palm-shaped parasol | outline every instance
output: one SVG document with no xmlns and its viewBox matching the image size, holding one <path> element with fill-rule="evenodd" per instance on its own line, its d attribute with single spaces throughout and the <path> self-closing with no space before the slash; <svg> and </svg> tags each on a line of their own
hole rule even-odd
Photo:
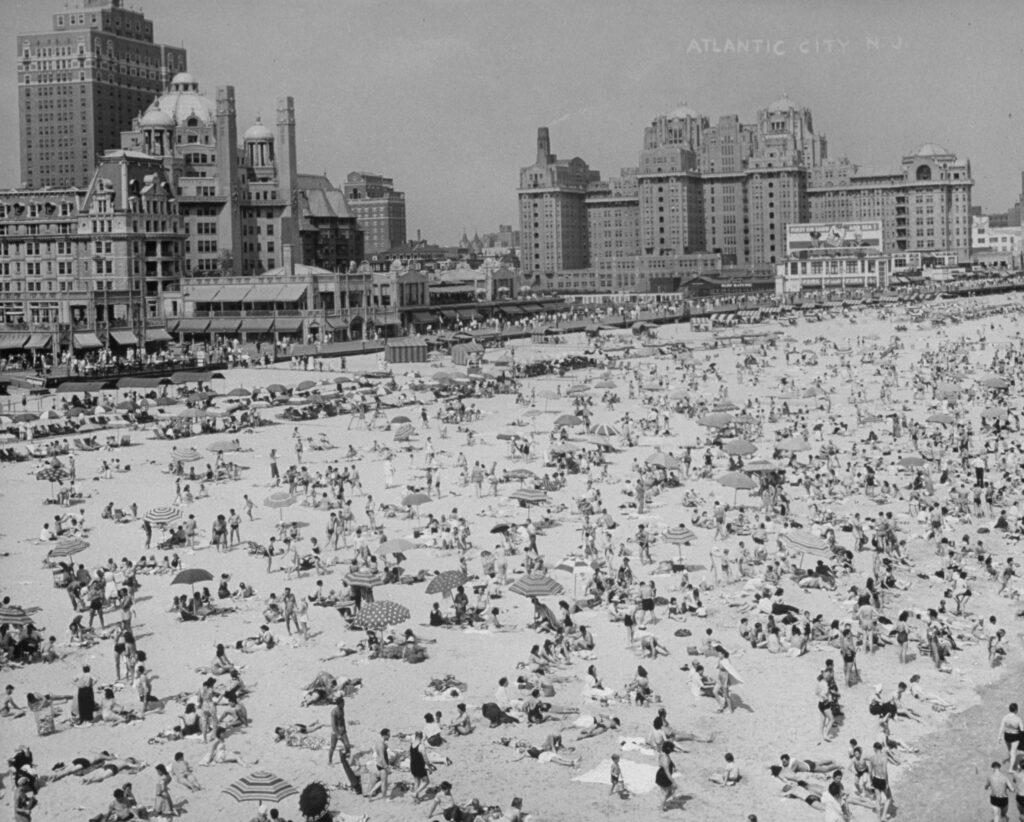
<svg viewBox="0 0 1024 822">
<path fill-rule="evenodd" d="M 376 630 L 380 631 L 392 626 L 400 625 L 410 619 L 410 611 L 406 607 L 394 602 L 385 600 L 368 603 L 361 608 L 353 621 L 356 626 L 365 630 Z"/>
<path fill-rule="evenodd" d="M 240 802 L 270 802 L 277 803 L 290 796 L 298 794 L 298 790 L 286 781 L 266 771 L 260 771 L 238 779 L 225 788 L 223 792 Z"/>
</svg>

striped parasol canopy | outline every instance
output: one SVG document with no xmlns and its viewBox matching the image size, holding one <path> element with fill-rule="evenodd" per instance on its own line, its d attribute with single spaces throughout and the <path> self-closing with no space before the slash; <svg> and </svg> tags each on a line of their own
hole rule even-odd
<svg viewBox="0 0 1024 822">
<path fill-rule="evenodd" d="M 299 793 L 298 789 L 279 777 L 266 771 L 260 771 L 238 779 L 222 791 L 239 802 L 279 802 L 288 797 Z"/>
<path fill-rule="evenodd" d="M 415 434 L 415 428 L 410 424 L 403 424 L 394 432 L 394 439 L 397 441 L 402 441 L 407 440 Z"/>
<path fill-rule="evenodd" d="M 344 581 L 352 586 L 358 586 L 368 588 L 376 587 L 384 583 L 384 576 L 378 572 L 374 572 L 367 570 L 359 570 L 357 571 L 351 571 L 344 577 Z"/>
<path fill-rule="evenodd" d="M 439 573 L 430 580 L 426 589 L 426 594 L 433 594 L 440 593 L 446 596 L 454 589 L 461 585 L 464 585 L 468 578 L 466 574 L 460 570 L 450 570 Z"/>
<path fill-rule="evenodd" d="M 946 413 L 937 413 L 929 416 L 926 420 L 927 423 L 931 423 L 945 425 L 949 425 L 955 423 L 955 418 L 952 414 Z"/>
<path fill-rule="evenodd" d="M 606 423 L 601 423 L 591 426 L 590 433 L 594 435 L 608 437 L 614 437 L 620 435 L 620 430 L 614 425 Z"/>
<path fill-rule="evenodd" d="M 183 462 L 199 461 L 202 457 L 198 450 L 192 447 L 186 447 L 184 448 L 173 448 L 171 454 L 173 460 Z"/>
<path fill-rule="evenodd" d="M 380 631 L 392 626 L 400 625 L 410 619 L 411 614 L 408 608 L 392 601 L 374 601 L 363 606 L 356 615 L 354 622 L 356 626 L 365 630 L 376 630 Z"/>
<path fill-rule="evenodd" d="M 537 475 L 531 470 L 523 468 L 517 468 L 505 473 L 508 478 L 517 480 L 521 482 L 527 479 L 536 479 Z"/>
<path fill-rule="evenodd" d="M 207 450 L 211 452 L 222 452 L 226 453 L 231 452 L 240 451 L 241 447 L 240 443 L 230 440 L 217 440 L 210 444 Z"/>
<path fill-rule="evenodd" d="M 899 465 L 904 468 L 913 469 L 923 467 L 927 464 L 927 460 L 923 457 L 918 455 L 909 455 L 902 457 L 899 461 Z"/>
<path fill-rule="evenodd" d="M 146 512 L 144 519 L 153 524 L 163 525 L 173 522 L 181 518 L 182 514 L 181 510 L 174 506 L 158 506 Z"/>
<path fill-rule="evenodd" d="M 682 524 L 668 529 L 661 534 L 661 539 L 666 542 L 680 545 L 690 543 L 696 539 L 696 534 Z"/>
<path fill-rule="evenodd" d="M 264 504 L 266 507 L 279 509 L 279 520 L 283 521 L 283 509 L 294 505 L 297 501 L 297 497 L 286 491 L 278 491 L 273 493 L 264 500 Z"/>
<path fill-rule="evenodd" d="M 828 558 L 828 545 L 826 541 L 810 532 L 801 529 L 800 531 L 792 531 L 780 537 L 780 542 L 785 548 L 799 551 L 824 558 Z"/>
<path fill-rule="evenodd" d="M 23 608 L 11 605 L 0 606 L 0 625 L 27 626 L 32 624 L 33 620 Z"/>
<path fill-rule="evenodd" d="M 538 489 L 520 488 L 509 494 L 509 499 L 513 499 L 529 505 L 541 504 L 549 501 L 545 491 Z"/>
<path fill-rule="evenodd" d="M 54 543 L 48 554 L 50 558 L 57 559 L 67 557 L 76 554 L 90 546 L 84 539 L 74 536 L 67 536 L 59 539 Z"/>
<path fill-rule="evenodd" d="M 510 586 L 509 590 L 528 598 L 533 597 L 554 596 L 562 594 L 564 590 L 560 584 L 545 574 L 525 574 L 517 580 Z"/>
<path fill-rule="evenodd" d="M 580 395 L 588 392 L 591 390 L 589 386 L 583 385 L 573 385 L 567 389 L 565 393 L 568 395 Z"/>
</svg>

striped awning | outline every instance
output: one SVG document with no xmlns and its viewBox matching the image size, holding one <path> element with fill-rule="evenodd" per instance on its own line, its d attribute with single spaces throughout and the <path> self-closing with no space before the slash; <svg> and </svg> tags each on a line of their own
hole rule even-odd
<svg viewBox="0 0 1024 822">
<path fill-rule="evenodd" d="M 206 286 L 193 286 L 186 291 L 186 296 L 196 302 L 213 302 L 222 288 L 222 286 L 216 285 L 208 285 Z"/>
<path fill-rule="evenodd" d="M 210 323 L 209 318 L 183 318 L 178 320 L 174 330 L 178 333 L 192 334 L 205 333 Z"/>
<path fill-rule="evenodd" d="M 302 322 L 301 318 L 293 317 L 279 317 L 274 319 L 274 327 L 277 332 L 282 333 L 296 333 L 302 328 Z"/>
<path fill-rule="evenodd" d="M 250 332 L 266 333 L 270 331 L 273 325 L 274 319 L 271 317 L 247 317 L 242 319 L 241 324 L 241 331 Z"/>
<path fill-rule="evenodd" d="M 50 347 L 52 342 L 52 334 L 46 333 L 33 333 L 26 344 L 25 347 L 29 349 L 45 349 Z"/>
<path fill-rule="evenodd" d="M 5 334 L 0 336 L 0 350 L 15 350 L 24 348 L 30 336 L 26 334 Z"/>
<path fill-rule="evenodd" d="M 138 345 L 138 339 L 132 331 L 126 330 L 111 330 L 110 335 L 114 341 L 122 345 Z"/>
<path fill-rule="evenodd" d="M 93 332 L 78 332 L 73 335 L 74 339 L 74 344 L 76 348 L 102 348 L 103 346 L 98 337 Z"/>
<path fill-rule="evenodd" d="M 209 331 L 219 333 L 233 333 L 237 332 L 241 323 L 241 318 L 216 317 L 209 320 Z"/>
<path fill-rule="evenodd" d="M 147 342 L 169 342 L 174 340 L 165 328 L 146 328 L 145 338 Z"/>
</svg>

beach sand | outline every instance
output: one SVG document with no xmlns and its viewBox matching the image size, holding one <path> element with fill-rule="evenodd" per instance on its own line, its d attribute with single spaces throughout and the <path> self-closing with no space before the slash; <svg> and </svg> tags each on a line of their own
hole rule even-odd
<svg viewBox="0 0 1024 822">
<path fill-rule="evenodd" d="M 574 770 L 515 757 L 496 740 L 506 734 L 541 743 L 551 726 L 490 730 L 478 714 L 503 675 L 513 678 L 539 636 L 526 630 L 494 635 L 423 627 L 433 600 L 423 585 L 378 587 L 377 599 L 391 599 L 409 607 L 417 634 L 436 639 L 422 665 L 352 656 L 325 662 L 340 642 L 358 642 L 333 609 L 311 608 L 311 640 L 292 640 L 275 624 L 281 646 L 244 655 L 229 649 L 259 629 L 263 597 L 289 586 L 300 596 L 313 591 L 315 575 L 286 581 L 278 571 L 267 575 L 263 558 L 208 549 L 180 552 L 185 565 L 253 584 L 261 597 L 226 616 L 183 625 L 169 610 L 173 589 L 168 576 L 142 576 L 136 611 L 138 645 L 147 652 L 157 697 L 198 689 L 217 642 L 223 642 L 254 693 L 246 700 L 253 725 L 229 738 L 229 746 L 255 765 L 196 767 L 204 791 L 192 795 L 176 784 L 170 790 L 192 819 L 248 820 L 255 806 L 240 806 L 221 789 L 251 770 L 268 769 L 300 788 L 313 779 L 336 785 L 343 777 L 338 766 L 326 766 L 326 752 L 288 748 L 272 740 L 275 725 L 329 721 L 329 708 L 300 708 L 301 688 L 321 670 L 364 682 L 346 709 L 354 748 L 368 750 L 382 727 L 409 732 L 421 728 L 426 710 L 454 718 L 456 699 L 433 701 L 423 695 L 430 678 L 451 674 L 465 681 L 477 731 L 442 748 L 453 764 L 440 766 L 431 781 L 451 780 L 456 798 L 507 807 L 519 795 L 534 818 L 569 822 L 620 817 L 653 818 L 658 814 L 658 792 L 623 800 L 609 797 L 604 786 L 573 782 Z M 672 653 L 652 662 L 626 647 L 624 628 L 596 610 L 577 615 L 595 633 L 599 673 L 608 687 L 621 689 L 643 663 L 675 727 L 717 734 L 712 744 L 687 743 L 675 757 L 683 803 L 668 815 L 711 820 L 743 820 L 752 812 L 763 822 L 817 818 L 816 811 L 782 797 L 767 769 L 784 751 L 800 758 L 846 758 L 847 740 L 854 736 L 869 748 L 877 729 L 866 708 L 875 682 L 891 691 L 899 680 L 921 672 L 926 689 L 950 698 L 962 713 L 925 713 L 921 724 L 898 721 L 893 734 L 923 751 L 892 771 L 901 820 L 980 818 L 986 812 L 980 777 L 998 747 L 996 729 L 1017 663 L 993 670 L 976 642 L 953 657 L 953 674 L 937 674 L 926 657 L 901 667 L 892 646 L 859 661 L 864 683 L 851 690 L 841 687 L 847 718 L 835 741 L 819 744 L 814 678 L 827 657 L 842 665 L 834 648 L 817 647 L 798 660 L 743 648 L 735 630 L 739 613 L 722 600 L 740 589 L 737 583 L 707 592 L 708 619 L 661 620 L 649 629 Z M 515 486 L 502 486 L 498 497 L 477 498 L 472 486 L 459 486 L 454 465 L 459 453 L 490 466 L 516 467 L 498 433 L 533 431 L 540 445 L 555 418 L 546 412 L 527 427 L 511 427 L 525 409 L 508 396 L 470 400 L 483 412 L 472 448 L 451 426 L 445 439 L 431 412 L 431 428 L 421 429 L 417 406 L 400 410 L 416 422 L 416 450 L 395 457 L 400 484 L 422 483 L 423 444 L 430 435 L 441 459 L 443 495 L 421 511 L 468 516 L 476 549 L 470 556 L 470 572 L 481 573 L 478 553 L 498 540 L 488 532 L 497 521 L 524 521 L 526 512 L 504 498 Z M 99 517 L 102 505 L 137 503 L 140 511 L 173 503 L 175 483 L 165 471 L 172 444 L 152 439 L 149 431 L 132 431 L 132 448 L 75 455 L 85 489 L 90 548 L 74 558 L 94 569 L 111 557 L 138 559 L 143 545 L 139 522 L 118 526 Z M 72 613 L 66 592 L 53 587 L 36 534 L 58 509 L 40 504 L 49 488 L 33 478 L 38 462 L 0 465 L 3 594 L 19 605 L 40 607 L 36 621 L 64 645 Z M 157 732 L 174 724 L 180 705 L 127 726 L 58 727 L 59 733 L 39 738 L 32 718 L 0 719 L 2 750 L 8 757 L 20 743 L 32 747 L 39 773 L 50 774 L 55 763 L 105 750 L 168 766 L 179 749 L 195 767 L 207 746 L 191 741 L 148 744 Z M 242 521 L 242 537 L 266 543 L 280 514 L 260 504 L 271 491 L 268 453 L 277 447 L 282 469 L 292 462 L 291 423 L 280 423 L 243 436 L 242 481 L 210 486 L 210 496 L 187 507 L 207 533 L 215 514 L 242 509 L 243 493 L 257 502 L 256 522 Z M 697 362 L 715 360 L 737 405 L 776 392 L 783 373 L 805 387 L 816 376 L 826 376 L 835 412 L 852 419 L 848 386 L 841 373 L 824 375 L 836 357 L 822 357 L 820 366 L 786 366 L 781 349 L 771 354 L 757 385 L 736 380 L 737 347 L 696 353 Z M 693 701 L 680 667 L 709 626 L 729 649 L 746 683 L 737 687 L 742 706 L 733 713 L 715 714 L 713 700 Z M 383 462 L 368 450 L 374 439 L 390 445 L 391 433 L 350 429 L 348 416 L 298 424 L 303 436 L 327 435 L 339 449 L 304 454 L 313 472 L 355 445 L 364 488 L 379 502 L 398 502 L 405 489 L 384 489 Z M 612 481 L 600 486 L 607 507 L 618 522 L 616 542 L 634 536 L 639 519 L 625 504 L 630 465 L 660 448 L 675 450 L 703 442 L 707 432 L 686 416 L 672 415 L 672 438 L 641 437 L 639 446 L 612 454 Z M 27 691 L 70 695 L 81 664 L 90 664 L 100 684 L 114 679 L 110 641 L 85 649 L 62 647 L 64 660 L 2 672 L 22 706 Z M 847 318 L 780 328 L 803 348 L 820 350 L 815 339 L 823 335 L 841 345 L 877 334 L 865 347 L 882 348 L 903 318 L 870 312 Z M 42 788 L 36 820 L 84 819 L 103 810 L 121 777 L 93 786 L 71 777 Z M 1017 333 L 1011 318 L 1005 316 L 938 328 L 909 326 L 899 361 L 908 366 L 926 344 L 987 331 L 990 341 Z M 622 734 L 609 733 L 577 745 L 583 773 L 618 749 L 618 737 L 646 736 L 655 709 L 616 704 L 600 710 L 622 718 Z M 793 603 L 829 620 L 846 616 L 845 591 L 870 573 L 870 555 L 859 554 L 856 573 L 841 581 L 839 592 L 803 591 L 784 583 Z M 405 820 L 427 814 L 403 796 L 384 804 L 335 789 L 332 807 L 378 820 Z M 627 377 L 657 367 L 670 385 L 676 372 L 670 359 L 627 360 L 611 371 L 623 404 L 595 410 L 595 421 L 612 421 L 641 404 L 627 399 Z M 580 517 L 567 509 L 539 539 L 541 553 L 552 567 L 580 546 Z M 229 370 L 217 391 L 320 377 L 284 368 Z M 657 529 L 691 521 L 676 489 L 656 497 L 643 521 Z M 942 586 L 911 576 L 914 585 L 887 610 L 934 608 Z M 579 699 L 587 660 L 576 660 L 552 702 L 597 712 Z M 970 607 L 977 616 L 998 613 L 1001 624 L 1012 622 L 1012 608 L 982 582 Z M 697 529 L 698 540 L 683 551 L 695 581 L 706 577 L 713 532 Z M 409 552 L 406 571 L 454 569 L 458 559 L 430 548 Z M 736 788 L 714 788 L 706 779 L 732 751 L 745 778 Z M 905 535 L 918 570 L 933 571 L 939 563 L 915 523 Z M 505 622 L 522 626 L 532 617 L 528 601 L 508 592 L 498 602 Z M 310 523 L 303 533 L 323 541 L 327 513 L 296 505 L 283 515 Z M 584 350 L 582 334 L 560 347 L 518 343 L 518 359 Z M 879 509 L 858 496 L 832 505 L 837 513 L 906 511 L 906 502 Z M 596 377 L 594 371 L 528 381 L 540 393 Z M 153 767 L 127 778 L 143 804 L 152 801 Z M 132 468 L 110 480 L 96 479 L 101 461 L 115 455 Z M 733 500 L 733 492 L 703 480 L 686 483 L 707 499 Z M 416 520 L 383 519 L 387 537 L 411 537 Z M 585 492 L 585 478 L 577 474 L 554 500 L 568 503 Z M 665 326 L 658 337 L 696 342 L 706 339 L 682 326 Z M 922 420 L 930 405 L 901 390 L 896 399 Z M 858 370 L 867 391 L 877 397 L 880 377 L 869 363 Z M 179 441 L 206 455 L 215 434 Z M 807 498 L 794 488 L 794 513 L 806 522 Z M 541 411 L 569 411 L 569 402 L 537 400 Z M 350 359 L 349 369 L 377 368 L 376 356 Z M 323 580 L 328 588 L 339 585 L 347 566 L 339 565 Z M 675 595 L 672 576 L 656 577 L 660 595 Z M 998 566 L 1011 550 L 989 535 Z M 285 818 L 299 817 L 294 797 L 281 804 Z M 674 545 L 655 546 L 655 559 L 675 557 Z M 975 536 L 978 524 L 957 528 L 950 537 Z M 623 758 L 653 764 L 655 759 L 630 751 Z M 138 704 L 128 688 L 118 698 L 132 708 Z M 983 372 L 986 352 L 974 350 L 975 366 Z M 679 626 L 692 630 L 688 640 L 672 636 Z M 855 808 L 854 819 L 873 819 L 868 809 Z M 363 497 L 356 495 L 354 507 L 362 523 Z M 753 505 L 757 500 L 740 492 L 739 503 Z M 545 469 L 535 460 L 524 465 L 541 474 Z M 942 797 L 956 798 L 956 816 Z M 572 590 L 567 574 L 553 575 Z"/>
</svg>

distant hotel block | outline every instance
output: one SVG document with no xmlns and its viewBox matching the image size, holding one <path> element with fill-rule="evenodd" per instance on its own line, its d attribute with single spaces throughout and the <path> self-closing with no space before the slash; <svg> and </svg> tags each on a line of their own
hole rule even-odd
<svg viewBox="0 0 1024 822">
<path fill-rule="evenodd" d="M 347 176 L 344 191 L 349 207 L 363 233 L 365 254 L 369 256 L 386 252 L 405 243 L 407 234 L 405 196 L 403 192 L 395 191 L 393 179 L 376 174 L 365 172 L 352 172 Z"/>
<path fill-rule="evenodd" d="M 604 181 L 581 158 L 561 162 L 551 153 L 548 128 L 538 130 L 536 163 L 520 170 L 519 203 L 524 277 L 535 288 L 575 291 L 673 291 L 695 276 L 716 276 L 729 269 L 770 278 L 786 257 L 786 226 L 813 221 L 830 223 L 875 220 L 881 223 L 884 253 L 916 257 L 936 254 L 967 262 L 971 251 L 971 164 L 934 144 L 921 145 L 893 168 L 875 169 L 828 158 L 826 138 L 814 130 L 811 113 L 785 96 L 758 112 L 755 124 L 743 124 L 735 114 L 721 117 L 713 127 L 707 117 L 685 105 L 655 119 L 645 131 L 638 167 L 622 169 L 619 177 Z"/>
<path fill-rule="evenodd" d="M 119 147 L 121 132 L 129 127 L 133 116 L 147 107 L 155 96 L 163 92 L 172 76 L 187 69 L 185 49 L 154 43 L 153 23 L 140 12 L 123 8 L 122 0 L 84 0 L 79 6 L 53 15 L 52 31 L 17 36 L 17 78 L 19 98 L 21 181 L 23 187 L 86 187 L 90 182 L 99 154 Z"/>
</svg>

